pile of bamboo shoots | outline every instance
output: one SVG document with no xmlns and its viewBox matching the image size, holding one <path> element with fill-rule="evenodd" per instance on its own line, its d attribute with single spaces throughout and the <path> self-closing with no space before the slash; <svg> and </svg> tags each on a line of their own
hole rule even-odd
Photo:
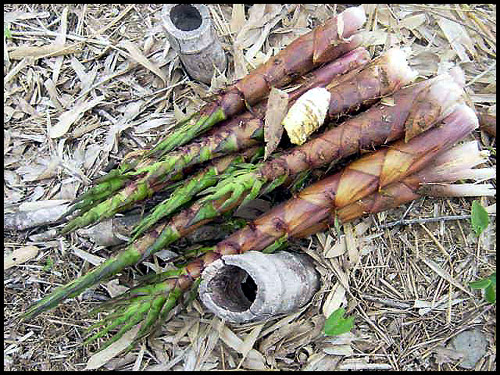
<svg viewBox="0 0 500 375">
<path fill-rule="evenodd" d="M 123 250 L 86 274 L 64 286 L 58 288 L 25 311 L 23 319 L 32 318 L 71 297 L 168 247 L 212 220 L 228 220 L 238 207 L 283 185 L 288 186 L 305 173 L 325 166 L 334 173 L 309 185 L 288 201 L 281 203 L 218 243 L 183 254 L 184 263 L 156 276 L 151 283 L 134 288 L 101 306 L 113 311 L 92 328 L 102 327 L 87 343 L 117 329 L 117 333 L 105 345 L 111 344 L 135 325 L 141 324 L 136 340 L 146 336 L 195 290 L 203 269 L 223 255 L 244 253 L 249 250 L 270 251 L 282 244 L 323 230 L 337 222 L 344 223 L 368 214 L 390 209 L 423 196 L 454 196 L 491 195 L 495 192 L 489 184 L 451 184 L 459 180 L 483 181 L 495 177 L 495 171 L 487 168 L 473 169 L 487 159 L 475 142 L 454 146 L 479 126 L 474 110 L 468 107 L 463 74 L 458 67 L 432 78 L 415 83 L 418 73 L 408 67 L 407 51 L 394 47 L 372 60 L 361 44 L 358 32 L 366 20 L 362 7 L 352 7 L 299 38 L 267 62 L 224 91 L 219 98 L 185 121 L 171 134 L 151 149 L 137 152 L 114 170 L 96 180 L 94 186 L 75 201 L 67 214 L 73 216 L 60 232 L 65 234 L 98 222 L 141 205 L 154 195 L 170 191 L 168 197 L 144 215 L 132 232 L 130 239 Z M 288 93 L 288 107 L 303 105 L 297 100 L 311 89 L 321 88 L 326 95 L 323 109 L 306 108 L 304 119 L 292 118 L 299 125 L 312 119 L 306 113 L 323 113 L 312 118 L 319 123 L 324 117 L 327 124 L 300 146 L 284 146 L 263 162 L 262 156 L 267 97 L 272 87 L 285 87 L 292 82 L 296 88 Z M 364 152 L 362 156 L 340 169 L 336 166 L 341 159 Z"/>
</svg>

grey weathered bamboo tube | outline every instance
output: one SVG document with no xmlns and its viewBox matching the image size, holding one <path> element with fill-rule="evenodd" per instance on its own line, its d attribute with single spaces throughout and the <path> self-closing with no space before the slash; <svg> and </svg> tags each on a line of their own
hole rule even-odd
<svg viewBox="0 0 500 375">
<path fill-rule="evenodd" d="M 162 19 L 164 28 L 171 46 L 179 55 L 180 59 L 188 74 L 194 79 L 210 84 L 211 80 L 216 68 L 220 71 L 225 70 L 227 63 L 225 54 L 214 30 L 212 26 L 211 20 L 207 6 L 200 4 L 168 4 L 163 7 L 162 14 Z"/>
<path fill-rule="evenodd" d="M 307 255 L 285 252 L 279 252 L 272 254 L 265 254 L 261 252 L 252 251 L 237 255 L 227 255 L 208 266 L 203 272 L 199 290 L 200 299 L 208 309 L 219 317 L 233 323 L 241 323 L 253 321 L 263 321 L 280 314 L 295 312 L 307 303 L 319 288 L 319 277 L 312 263 Z M 246 290 L 252 282 L 254 295 Z"/>
</svg>

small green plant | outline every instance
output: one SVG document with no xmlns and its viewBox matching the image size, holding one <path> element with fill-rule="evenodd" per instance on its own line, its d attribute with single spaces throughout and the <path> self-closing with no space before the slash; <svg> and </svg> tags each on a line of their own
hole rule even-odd
<svg viewBox="0 0 500 375">
<path fill-rule="evenodd" d="M 7 25 L 8 26 L 4 26 L 4 34 L 6 38 L 12 38 L 12 36 L 9 26 Z"/>
<path fill-rule="evenodd" d="M 496 148 L 494 147 L 488 146 L 484 147 L 489 151 L 491 155 L 496 157 Z"/>
<path fill-rule="evenodd" d="M 354 324 L 354 316 L 349 317 L 344 319 L 345 309 L 343 308 L 339 308 L 332 313 L 325 322 L 324 329 L 325 335 L 329 336 L 333 336 L 342 334 L 348 332 L 353 328 Z"/>
<path fill-rule="evenodd" d="M 484 290 L 484 297 L 486 301 L 492 304 L 496 303 L 496 271 L 486 278 L 469 283 L 469 287 L 473 289 L 480 289 Z"/>
<path fill-rule="evenodd" d="M 486 229 L 489 224 L 489 219 L 488 214 L 484 207 L 480 203 L 476 200 L 472 202 L 471 217 L 471 221 L 472 227 L 478 238 L 485 229 Z"/>
<path fill-rule="evenodd" d="M 48 272 L 53 266 L 54 262 L 51 257 L 48 257 L 46 260 L 46 264 L 44 266 L 42 270 L 45 272 Z"/>
</svg>

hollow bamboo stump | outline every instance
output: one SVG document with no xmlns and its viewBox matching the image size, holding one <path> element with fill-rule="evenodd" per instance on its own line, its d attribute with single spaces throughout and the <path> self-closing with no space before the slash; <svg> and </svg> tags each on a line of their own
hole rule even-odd
<svg viewBox="0 0 500 375">
<path fill-rule="evenodd" d="M 319 287 L 319 277 L 311 261 L 307 255 L 287 252 L 279 252 L 272 254 L 265 254 L 261 252 L 252 251 L 237 255 L 227 255 L 208 266 L 203 273 L 199 289 L 200 299 L 209 310 L 221 318 L 234 323 L 241 323 L 253 321 L 263 321 L 278 315 L 295 312 L 308 303 Z"/>
<path fill-rule="evenodd" d="M 200 4 L 166 4 L 162 10 L 162 19 L 164 28 L 171 46 L 178 54 L 183 65 L 190 77 L 196 80 L 209 84 L 216 70 L 222 71 L 226 69 L 227 62 L 225 54 L 213 28 L 207 6 Z"/>
</svg>

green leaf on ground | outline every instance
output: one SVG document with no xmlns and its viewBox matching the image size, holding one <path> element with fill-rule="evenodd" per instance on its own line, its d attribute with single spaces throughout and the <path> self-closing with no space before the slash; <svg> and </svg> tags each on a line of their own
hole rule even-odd
<svg viewBox="0 0 500 375">
<path fill-rule="evenodd" d="M 491 280 L 488 279 L 490 278 L 485 278 L 487 279 L 484 279 L 476 281 L 469 283 L 470 288 L 475 289 L 484 289 L 491 285 Z"/>
<path fill-rule="evenodd" d="M 4 34 L 6 38 L 12 38 L 12 35 L 9 27 L 7 26 L 5 27 L 4 28 Z"/>
<path fill-rule="evenodd" d="M 51 257 L 49 257 L 46 259 L 46 263 L 42 269 L 45 272 L 49 271 L 53 266 L 54 262 Z"/>
<path fill-rule="evenodd" d="M 354 325 L 354 321 L 355 317 L 353 316 L 344 319 L 345 309 L 343 308 L 339 308 L 332 313 L 325 322 L 324 329 L 325 335 L 329 336 L 333 336 L 342 334 L 348 332 L 352 329 Z"/>
<path fill-rule="evenodd" d="M 496 271 L 486 278 L 469 283 L 469 287 L 473 289 L 484 289 L 484 297 L 487 302 L 492 303 L 496 303 Z"/>
<path fill-rule="evenodd" d="M 471 221 L 472 227 L 477 236 L 479 237 L 481 233 L 485 230 L 489 223 L 489 219 L 488 214 L 484 207 L 479 203 L 476 199 L 472 204 L 471 217 Z"/>
</svg>

